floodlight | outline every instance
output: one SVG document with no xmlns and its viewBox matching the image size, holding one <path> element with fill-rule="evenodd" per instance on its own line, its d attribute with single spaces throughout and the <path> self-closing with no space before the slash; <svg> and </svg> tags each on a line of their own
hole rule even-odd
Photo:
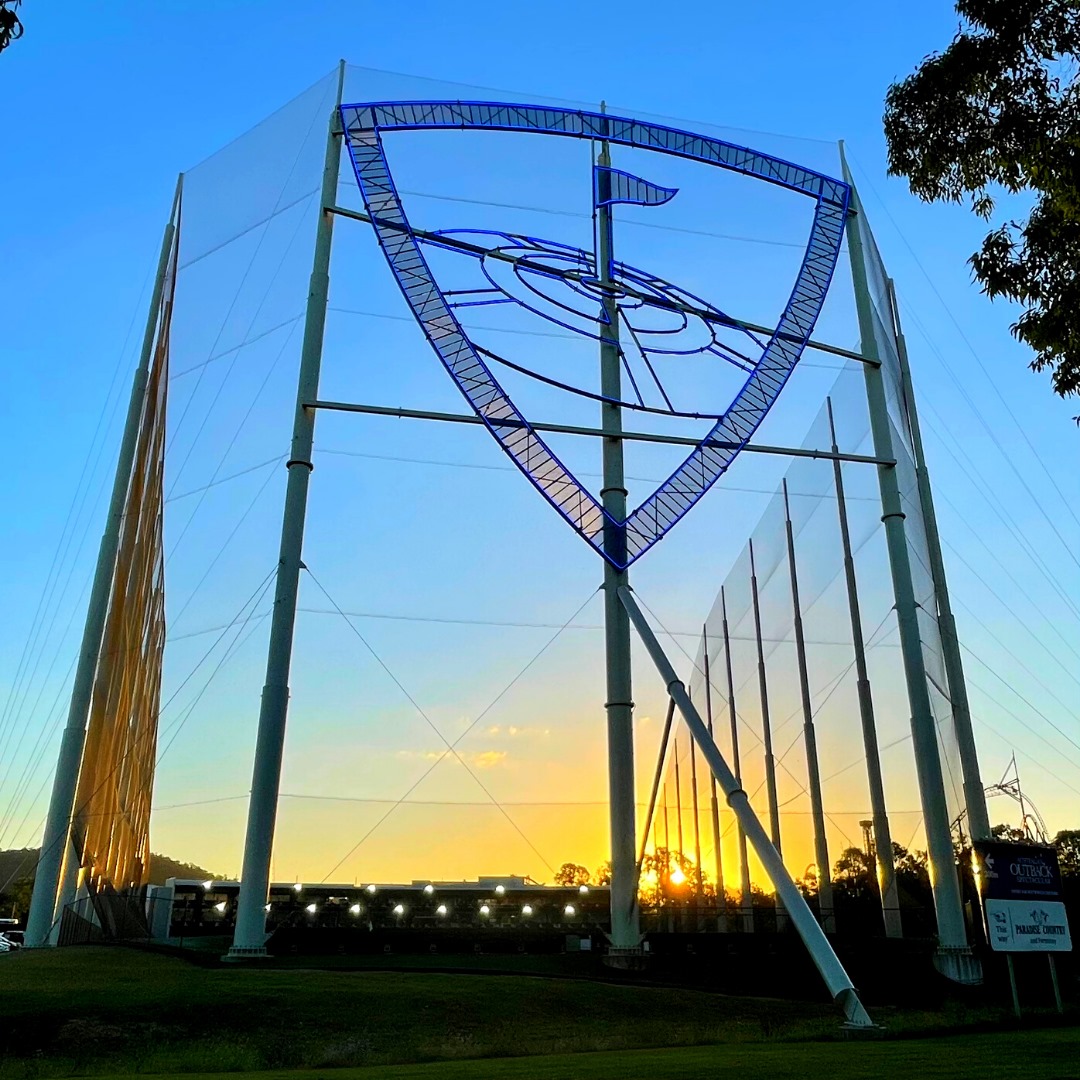
<svg viewBox="0 0 1080 1080">
<path fill-rule="evenodd" d="M 447 913 L 447 908 L 445 904 L 440 904 L 436 910 L 436 914 L 440 916 L 445 916 Z"/>
<path fill-rule="evenodd" d="M 220 913 L 224 913 L 228 904 L 224 901 L 222 901 L 214 905 L 214 909 Z"/>
<path fill-rule="evenodd" d="M 489 905 L 485 904 L 480 907 L 479 911 L 482 916 L 486 916 L 490 914 L 490 910 Z"/>
<path fill-rule="evenodd" d="M 352 915 L 359 915 L 361 911 L 361 904 L 355 903 L 350 906 L 349 910 Z"/>
<path fill-rule="evenodd" d="M 399 903 L 393 909 L 393 914 L 400 916 L 404 914 L 405 909 L 403 905 Z"/>
<path fill-rule="evenodd" d="M 573 916 L 576 914 L 576 910 L 574 906 L 570 904 L 567 904 L 564 909 L 564 914 L 568 916 Z"/>
<path fill-rule="evenodd" d="M 426 895 L 430 895 L 434 893 L 434 885 L 430 884 L 425 885 L 423 890 Z"/>
<path fill-rule="evenodd" d="M 370 894 L 375 894 L 377 890 L 376 884 L 370 884 L 366 887 L 366 891 Z"/>
<path fill-rule="evenodd" d="M 504 895 L 505 891 L 505 887 L 500 884 L 495 887 L 495 893 L 498 895 Z"/>
<path fill-rule="evenodd" d="M 579 893 L 584 895 L 589 893 L 589 886 L 585 884 L 579 885 Z"/>
<path fill-rule="evenodd" d="M 213 886 L 213 880 L 207 880 L 202 883 L 203 889 L 209 891 Z"/>
<path fill-rule="evenodd" d="M 303 887 L 302 883 L 296 882 L 292 887 L 295 892 L 298 893 L 302 892 Z"/>
<path fill-rule="evenodd" d="M 531 905 L 525 904 L 522 908 L 522 914 L 525 916 L 531 916 L 533 913 L 533 909 Z"/>
<path fill-rule="evenodd" d="M 304 909 L 310 914 L 315 914 L 317 910 L 317 906 L 315 903 L 311 903 Z"/>
</svg>

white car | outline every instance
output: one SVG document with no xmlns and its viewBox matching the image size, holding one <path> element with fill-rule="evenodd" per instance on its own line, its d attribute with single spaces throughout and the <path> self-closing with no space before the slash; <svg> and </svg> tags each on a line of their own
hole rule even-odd
<svg viewBox="0 0 1080 1080">
<path fill-rule="evenodd" d="M 0 932 L 0 953 L 4 953 L 14 951 L 20 949 L 23 945 L 24 933 L 20 930 L 9 930 Z"/>
</svg>

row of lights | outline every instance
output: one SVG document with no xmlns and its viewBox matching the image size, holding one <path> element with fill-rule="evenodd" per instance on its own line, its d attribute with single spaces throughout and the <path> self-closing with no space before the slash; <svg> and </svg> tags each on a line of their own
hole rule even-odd
<svg viewBox="0 0 1080 1080">
<path fill-rule="evenodd" d="M 441 903 L 436 909 L 436 914 L 441 917 L 445 917 L 448 913 L 448 906 Z M 522 915 L 527 917 L 532 915 L 534 911 L 532 905 L 524 904 L 521 910 Z M 576 915 L 576 908 L 568 903 L 563 909 L 564 915 L 571 916 Z M 491 913 L 490 905 L 482 904 L 479 909 L 479 915 L 486 917 Z M 399 903 L 393 909 L 394 914 L 400 916 L 404 914 L 406 909 L 403 904 Z M 354 904 L 348 909 L 353 916 L 361 914 L 361 905 Z M 309 904 L 305 910 L 312 915 L 317 911 L 317 905 Z"/>
<path fill-rule="evenodd" d="M 576 908 L 568 903 L 563 910 L 564 915 L 571 916 L 576 915 Z M 224 913 L 227 908 L 227 901 L 222 901 L 214 905 L 214 909 L 220 913 Z M 436 909 L 436 914 L 445 917 L 448 913 L 448 907 L 444 904 L 440 904 Z M 349 909 L 350 914 L 357 916 L 361 913 L 361 904 L 352 904 Z M 522 915 L 527 917 L 533 915 L 533 907 L 528 904 L 522 906 Z M 318 909 L 317 904 L 311 903 L 306 906 L 305 911 L 309 914 L 315 915 Z M 490 915 L 490 906 L 484 903 L 479 910 L 480 915 L 485 917 Z M 394 914 L 400 916 L 405 913 L 405 906 L 399 903 L 393 909 Z M 271 904 L 266 904 L 263 909 L 269 913 Z"/>
<path fill-rule="evenodd" d="M 427 896 L 434 895 L 435 887 L 429 883 L 424 886 L 423 891 Z M 495 885 L 494 893 L 499 896 L 503 896 L 506 890 L 504 885 Z M 210 891 L 215 883 L 211 880 L 207 880 L 202 883 L 203 890 Z M 373 884 L 368 884 L 365 890 L 373 896 L 377 891 L 377 886 Z M 589 893 L 589 886 L 583 884 L 578 887 L 579 894 L 584 895 Z M 298 894 L 303 890 L 303 884 L 297 881 L 291 888 Z M 220 905 L 215 905 L 216 910 L 224 910 Z"/>
</svg>

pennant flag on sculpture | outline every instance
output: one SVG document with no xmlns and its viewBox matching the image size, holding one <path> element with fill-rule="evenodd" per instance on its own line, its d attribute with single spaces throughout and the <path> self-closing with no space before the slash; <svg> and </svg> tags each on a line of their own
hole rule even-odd
<svg viewBox="0 0 1080 1080">
<path fill-rule="evenodd" d="M 621 203 L 645 206 L 662 205 L 670 201 L 678 193 L 678 188 L 669 188 L 658 185 L 627 172 L 606 166 L 594 166 L 594 206 L 600 206 Z"/>
</svg>

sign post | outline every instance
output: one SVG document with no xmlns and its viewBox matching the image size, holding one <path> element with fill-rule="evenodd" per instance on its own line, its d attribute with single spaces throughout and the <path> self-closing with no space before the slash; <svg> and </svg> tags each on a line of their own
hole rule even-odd
<svg viewBox="0 0 1080 1080">
<path fill-rule="evenodd" d="M 1056 953 L 1072 951 L 1072 947 L 1056 851 L 1048 846 L 1002 842 L 975 841 L 974 846 L 974 868 L 985 919 L 987 939 L 993 952 L 1006 952 L 1015 1013 L 1021 1015 L 1013 965 L 1013 953 L 1042 952 L 1047 954 L 1056 1005 L 1059 1014 L 1062 1008 L 1054 957 Z"/>
</svg>

